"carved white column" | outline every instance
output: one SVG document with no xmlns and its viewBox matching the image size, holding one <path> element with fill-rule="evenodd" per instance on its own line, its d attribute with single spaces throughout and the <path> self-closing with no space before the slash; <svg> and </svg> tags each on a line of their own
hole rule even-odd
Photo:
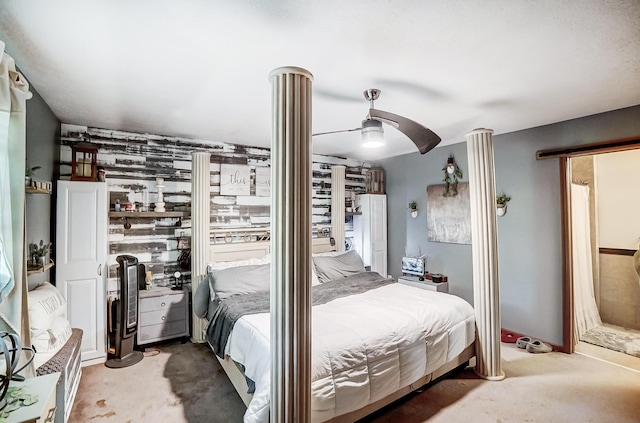
<svg viewBox="0 0 640 423">
<path fill-rule="evenodd" d="M 311 121 L 312 75 L 304 69 L 292 67 L 274 69 L 269 76 L 272 86 L 272 142 L 271 155 L 272 187 L 271 214 L 271 337 L 271 386 L 270 419 L 271 423 L 310 422 L 310 411 L 311 313 L 310 291 L 311 287 L 311 190 L 312 168 Z"/>
<path fill-rule="evenodd" d="M 345 251 L 345 171 L 346 167 L 342 165 L 334 165 L 331 170 L 331 228 L 332 236 L 335 240 L 336 246 L 336 251 Z"/>
<path fill-rule="evenodd" d="M 200 282 L 206 275 L 206 269 L 209 258 L 210 244 L 209 234 L 210 230 L 210 152 L 192 152 L 192 163 L 191 222 L 192 226 L 191 237 L 191 266 L 192 296 L 194 296 Z M 206 321 L 193 314 L 192 319 L 192 342 L 205 342 L 204 332 Z"/>
<path fill-rule="evenodd" d="M 469 184 L 471 211 L 474 304 L 477 331 L 476 348 L 476 366 L 474 370 L 479 376 L 488 380 L 502 380 L 505 376 L 501 367 L 500 338 L 500 307 L 498 251 L 494 159 L 492 135 L 493 131 L 489 129 L 477 129 L 466 134 L 469 170 Z"/>
</svg>

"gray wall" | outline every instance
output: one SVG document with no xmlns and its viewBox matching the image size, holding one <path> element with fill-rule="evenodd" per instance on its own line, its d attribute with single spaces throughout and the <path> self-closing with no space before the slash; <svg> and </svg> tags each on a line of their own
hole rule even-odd
<svg viewBox="0 0 640 423">
<path fill-rule="evenodd" d="M 26 167 L 42 166 L 35 172 L 34 179 L 53 181 L 57 178 L 59 155 L 59 133 L 60 123 L 49 107 L 36 91 L 35 87 L 31 86 L 30 90 L 33 94 L 32 98 L 27 101 L 26 130 Z M 38 242 L 42 239 L 46 242 L 54 240 L 53 221 L 53 212 L 55 208 L 54 195 L 32 194 L 26 197 L 26 243 Z M 46 280 L 51 281 L 55 272 L 49 271 L 42 274 L 33 275 L 29 277 L 29 286 L 33 287 Z"/>
<path fill-rule="evenodd" d="M 562 344 L 562 265 L 560 195 L 560 180 L 558 159 L 536 161 L 535 154 L 538 150 L 631 137 L 640 135 L 640 106 L 633 107 L 494 137 L 494 145 L 497 192 L 503 191 L 512 197 L 506 215 L 498 218 L 498 226 L 502 323 L 504 328 L 543 339 L 558 344 Z M 428 254 L 427 267 L 429 271 L 443 273 L 449 277 L 450 292 L 473 303 L 471 245 L 464 245 L 429 242 L 427 237 L 426 202 L 426 186 L 442 183 L 443 174 L 442 170 L 450 153 L 455 155 L 456 161 L 464 172 L 463 181 L 468 181 L 466 142 L 440 147 L 423 156 L 417 153 L 386 159 L 380 163 L 386 171 L 388 202 L 389 272 L 396 277 L 400 275 L 400 260 L 407 246 L 409 255 Z M 417 219 L 412 219 L 407 210 L 408 203 L 413 200 L 417 201 L 420 214 Z"/>
</svg>

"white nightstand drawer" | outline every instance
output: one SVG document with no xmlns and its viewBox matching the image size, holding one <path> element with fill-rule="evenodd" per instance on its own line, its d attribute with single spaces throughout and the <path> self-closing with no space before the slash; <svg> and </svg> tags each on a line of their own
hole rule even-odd
<svg viewBox="0 0 640 423">
<path fill-rule="evenodd" d="M 435 283 L 428 280 L 420 281 L 417 277 L 413 278 L 407 276 L 398 278 L 398 282 L 402 284 L 416 287 L 422 289 L 439 292 L 449 293 L 448 282 Z"/>
<path fill-rule="evenodd" d="M 180 291 L 175 294 L 145 297 L 140 294 L 139 307 L 141 313 L 158 310 L 167 310 L 176 307 L 186 307 L 186 296 L 184 295 L 184 291 Z"/>
<path fill-rule="evenodd" d="M 179 303 L 177 305 L 173 305 L 168 309 L 145 312 L 140 312 L 140 326 L 148 326 L 154 324 L 176 321 L 181 320 L 185 320 L 185 311 L 186 305 Z"/>
<path fill-rule="evenodd" d="M 182 336 L 188 336 L 188 331 L 187 322 L 184 318 L 183 320 L 140 327 L 138 331 L 138 341 L 140 344 L 154 341 Z"/>
</svg>

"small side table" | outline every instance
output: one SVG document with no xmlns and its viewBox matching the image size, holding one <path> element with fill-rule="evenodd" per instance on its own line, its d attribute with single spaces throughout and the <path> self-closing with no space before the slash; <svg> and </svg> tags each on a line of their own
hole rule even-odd
<svg viewBox="0 0 640 423">
<path fill-rule="evenodd" d="M 190 291 L 187 285 L 181 290 L 172 290 L 168 287 L 160 287 L 156 286 L 149 290 L 139 290 L 139 325 L 137 335 L 137 344 L 141 346 L 147 344 L 181 337 L 186 340 L 190 335 L 190 312 L 189 307 Z"/>
<path fill-rule="evenodd" d="M 10 387 L 24 387 L 27 394 L 38 395 L 38 401 L 28 406 L 18 408 L 10 413 L 6 419 L 7 423 L 54 423 L 56 407 L 56 387 L 60 377 L 60 373 L 52 373 L 45 375 L 26 379 L 24 382 L 11 381 Z"/>
<path fill-rule="evenodd" d="M 398 278 L 398 282 L 402 284 L 416 287 L 427 290 L 445 293 L 449 293 L 448 282 L 435 283 L 431 281 L 427 280 L 420 281 L 418 277 L 404 276 Z"/>
</svg>

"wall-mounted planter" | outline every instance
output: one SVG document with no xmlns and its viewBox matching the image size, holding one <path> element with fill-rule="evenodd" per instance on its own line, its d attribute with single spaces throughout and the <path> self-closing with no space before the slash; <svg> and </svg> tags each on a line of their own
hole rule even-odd
<svg viewBox="0 0 640 423">
<path fill-rule="evenodd" d="M 412 218 L 416 219 L 418 215 L 417 202 L 415 201 L 411 201 L 410 203 L 409 201 L 408 208 L 409 210 Z"/>
<path fill-rule="evenodd" d="M 496 213 L 497 211 L 497 216 L 499 216 L 500 217 L 505 215 L 507 211 L 507 205 L 505 204 L 499 204 L 498 203 Z"/>
</svg>

